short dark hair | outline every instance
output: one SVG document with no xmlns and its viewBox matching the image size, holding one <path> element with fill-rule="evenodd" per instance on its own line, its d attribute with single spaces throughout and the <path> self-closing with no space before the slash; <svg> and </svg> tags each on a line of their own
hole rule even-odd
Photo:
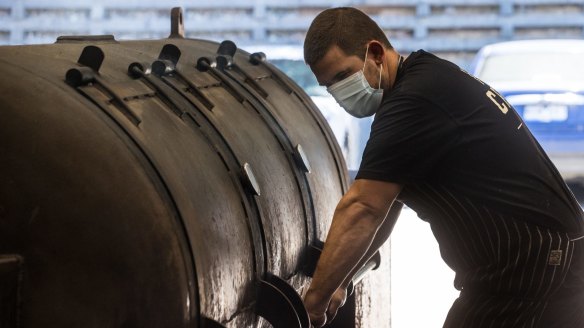
<svg viewBox="0 0 584 328">
<path fill-rule="evenodd" d="M 349 7 L 340 7 L 325 10 L 317 15 L 309 27 L 304 43 L 304 57 L 306 64 L 313 65 L 323 58 L 327 52 L 333 45 L 337 45 L 346 55 L 355 55 L 361 57 L 365 57 L 365 44 L 372 40 L 380 41 L 386 48 L 392 49 L 391 44 L 381 28 L 367 15 L 358 9 Z"/>
</svg>

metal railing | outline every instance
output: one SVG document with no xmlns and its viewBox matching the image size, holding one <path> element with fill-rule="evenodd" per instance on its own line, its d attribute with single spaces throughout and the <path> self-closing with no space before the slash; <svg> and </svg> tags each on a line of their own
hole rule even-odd
<svg viewBox="0 0 584 328">
<path fill-rule="evenodd" d="M 311 21 L 318 12 L 332 6 L 350 5 L 360 8 L 372 16 L 388 34 L 393 44 L 403 52 L 423 49 L 448 56 L 458 57 L 459 61 L 465 62 L 483 45 L 499 41 L 530 38 L 584 38 L 584 2 L 580 0 L 422 0 L 418 1 L 396 0 L 366 0 L 344 1 L 302 0 L 215 0 L 207 2 L 183 1 L 187 37 L 221 40 L 229 38 L 241 44 L 258 44 L 273 43 L 300 44 Z M 147 0 L 113 1 L 78 0 L 74 2 L 66 0 L 0 0 L 0 44 L 25 44 L 54 42 L 57 36 L 67 34 L 113 34 L 118 39 L 150 39 L 167 37 L 169 32 L 168 21 L 170 9 L 165 2 Z"/>
</svg>

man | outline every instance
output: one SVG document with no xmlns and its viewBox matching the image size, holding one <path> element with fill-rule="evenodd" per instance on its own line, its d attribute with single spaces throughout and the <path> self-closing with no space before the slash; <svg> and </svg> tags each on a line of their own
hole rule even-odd
<svg viewBox="0 0 584 328">
<path fill-rule="evenodd" d="M 358 117 L 375 115 L 371 133 L 356 180 L 337 206 L 324 248 L 305 301 L 313 326 L 320 327 L 332 319 L 345 298 L 347 285 L 357 268 L 369 258 L 388 237 L 397 218 L 401 201 L 415 210 L 420 218 L 429 222 L 438 241 L 443 259 L 456 272 L 455 285 L 461 292 L 447 316 L 444 327 L 563 327 L 584 327 L 584 214 L 555 168 L 515 111 L 497 92 L 481 81 L 469 75 L 453 64 L 421 50 L 413 53 L 406 60 L 393 48 L 380 28 L 367 15 L 353 8 L 334 8 L 320 13 L 309 27 L 304 46 L 305 60 L 319 81 L 348 113 Z"/>
</svg>

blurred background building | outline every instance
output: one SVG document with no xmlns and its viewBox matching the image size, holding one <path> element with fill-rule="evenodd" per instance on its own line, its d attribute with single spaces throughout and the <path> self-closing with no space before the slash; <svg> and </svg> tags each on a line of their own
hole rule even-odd
<svg viewBox="0 0 584 328">
<path fill-rule="evenodd" d="M 309 24 L 320 11 L 334 6 L 354 6 L 368 13 L 386 32 L 395 48 L 404 55 L 422 48 L 449 60 L 468 70 L 476 53 L 482 46 L 507 40 L 554 38 L 584 39 L 584 1 L 580 0 L 222 0 L 206 1 L 184 0 L 163 1 L 143 0 L 0 0 L 0 45 L 52 43 L 61 35 L 112 34 L 117 40 L 140 39 L 160 39 L 169 36 L 170 7 L 183 7 L 186 37 L 221 41 L 227 39 L 234 41 L 239 47 L 251 52 L 262 51 L 268 55 L 268 59 L 294 79 L 312 98 L 331 124 L 345 154 L 349 168 L 354 169 L 358 167 L 369 132 L 370 120 L 352 120 L 318 84 L 303 62 L 301 47 Z"/>
<path fill-rule="evenodd" d="M 112 34 L 118 39 L 149 39 L 166 37 L 169 32 L 169 8 L 173 6 L 183 6 L 187 37 L 217 40 L 230 39 L 241 45 L 258 44 L 301 44 L 308 26 L 316 14 L 326 8 L 334 6 L 355 6 L 372 15 L 387 33 L 396 48 L 405 53 L 422 48 L 435 53 L 466 67 L 480 46 L 499 41 L 532 38 L 584 38 L 584 2 L 580 0 L 340 0 L 248 0 L 176 1 L 128 0 L 124 1 L 104 0 L 0 0 L 0 45 L 51 43 L 60 35 L 85 34 Z"/>
</svg>

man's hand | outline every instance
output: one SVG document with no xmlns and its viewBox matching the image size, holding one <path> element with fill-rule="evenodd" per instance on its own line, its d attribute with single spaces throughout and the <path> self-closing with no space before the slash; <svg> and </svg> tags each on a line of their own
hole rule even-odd
<svg viewBox="0 0 584 328">
<path fill-rule="evenodd" d="M 326 313 L 326 317 L 327 323 L 330 323 L 335 317 L 338 311 L 338 309 L 344 305 L 346 300 L 347 294 L 346 288 L 340 287 L 335 291 L 329 303 L 328 308 Z"/>
<path fill-rule="evenodd" d="M 325 307 L 323 307 L 324 302 L 319 300 L 317 296 L 309 290 L 304 300 L 304 303 L 310 318 L 310 321 L 313 327 L 318 328 L 324 326 L 324 324 L 329 323 L 333 320 L 337 313 L 339 308 L 345 304 L 347 293 L 346 289 L 342 287 L 339 287 L 332 296 L 329 301 L 325 311 Z"/>
<path fill-rule="evenodd" d="M 310 318 L 311 326 L 317 328 L 319 328 L 325 325 L 327 321 L 327 316 L 325 312 L 328 306 L 328 300 L 323 300 L 317 295 L 309 289 L 304 299 L 304 304 Z"/>
</svg>

